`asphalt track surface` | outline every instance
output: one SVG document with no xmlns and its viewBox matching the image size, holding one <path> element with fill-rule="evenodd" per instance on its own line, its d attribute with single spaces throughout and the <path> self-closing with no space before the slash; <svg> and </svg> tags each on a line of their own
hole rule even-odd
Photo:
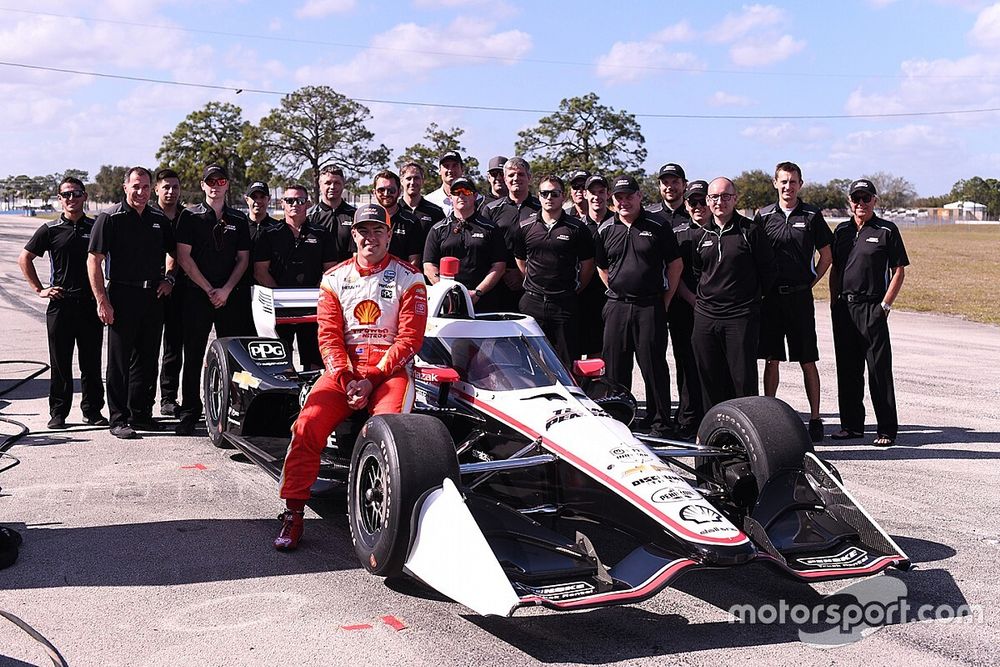
<svg viewBox="0 0 1000 667">
<path fill-rule="evenodd" d="M 0 415 L 24 421 L 33 432 L 11 450 L 22 465 L 0 475 L 0 523 L 20 531 L 25 541 L 17 564 L 0 572 L 0 609 L 19 616 L 51 641 L 72 665 L 321 665 L 734 664 L 997 664 L 1000 633 L 997 604 L 1000 599 L 1000 488 L 997 462 L 1000 457 L 1000 329 L 955 318 L 893 311 L 891 320 L 901 427 L 898 446 L 883 451 L 870 446 L 871 430 L 864 441 L 823 442 L 819 453 L 837 465 L 851 491 L 919 566 L 873 579 L 876 585 L 903 583 L 909 610 L 889 623 L 875 624 L 860 641 L 832 647 L 801 641 L 799 631 L 827 628 L 786 623 L 734 623 L 733 605 L 815 605 L 854 582 L 831 582 L 810 586 L 781 578 L 762 565 L 685 574 L 669 589 L 642 604 L 566 614 L 531 609 L 511 619 L 485 618 L 407 582 L 388 584 L 365 573 L 354 560 L 343 501 L 316 502 L 308 512 L 303 548 L 293 554 L 276 553 L 270 545 L 280 508 L 273 480 L 232 452 L 214 448 L 204 435 L 182 438 L 167 432 L 119 442 L 104 429 L 85 428 L 77 404 L 70 416 L 71 430 L 47 433 L 47 374 L 0 399 Z M 43 302 L 26 289 L 15 258 L 38 222 L 4 216 L 0 218 L 0 317 L 4 360 L 47 360 Z M 0 618 L 0 665 L 50 664 L 42 649 L 18 628 Z M 836 428 L 836 403 L 829 318 L 825 305 L 818 305 L 824 409 L 828 433 Z M 800 410 L 806 409 L 799 372 L 786 364 L 779 395 Z M 974 605 L 962 622 L 920 619 L 916 610 L 930 604 L 936 617 Z M 0 390 L 32 369 L 5 364 L 0 367 Z"/>
</svg>

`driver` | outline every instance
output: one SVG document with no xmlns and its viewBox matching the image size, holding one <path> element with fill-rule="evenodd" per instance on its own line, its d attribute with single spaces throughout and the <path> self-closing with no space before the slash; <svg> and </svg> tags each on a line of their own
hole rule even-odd
<svg viewBox="0 0 1000 667">
<path fill-rule="evenodd" d="M 410 362 L 422 345 L 427 316 L 426 289 L 419 269 L 388 253 L 391 230 L 389 216 L 382 206 L 371 204 L 356 210 L 351 232 L 357 251 L 356 256 L 330 269 L 322 278 L 317 314 L 319 347 L 325 371 L 312 389 L 294 425 L 280 482 L 280 497 L 286 500 L 287 510 L 281 515 L 282 529 L 274 544 L 279 551 L 296 549 L 303 530 L 303 510 L 320 467 L 320 456 L 332 431 L 356 410 L 367 408 L 374 415 L 410 411 L 414 394 Z"/>
</svg>

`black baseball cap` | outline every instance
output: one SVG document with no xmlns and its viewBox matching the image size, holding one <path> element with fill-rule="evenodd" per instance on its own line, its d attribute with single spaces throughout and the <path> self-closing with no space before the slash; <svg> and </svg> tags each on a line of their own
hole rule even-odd
<svg viewBox="0 0 1000 667">
<path fill-rule="evenodd" d="M 600 175 L 593 175 L 587 179 L 585 184 L 585 188 L 589 190 L 592 185 L 602 185 L 606 188 L 609 187 L 608 182 L 604 176 Z"/>
<path fill-rule="evenodd" d="M 639 185 L 635 178 L 626 175 L 617 177 L 615 180 L 611 190 L 611 194 L 616 194 L 626 192 L 631 193 L 638 192 L 640 189 Z"/>
<path fill-rule="evenodd" d="M 588 171 L 582 170 L 575 170 L 569 174 L 566 180 L 571 185 L 576 182 L 581 181 L 586 181 L 590 175 Z"/>
<path fill-rule="evenodd" d="M 703 180 L 693 180 L 687 186 L 684 195 L 685 201 L 693 196 L 699 196 L 703 198 L 707 197 L 708 183 Z"/>
<path fill-rule="evenodd" d="M 370 203 L 357 209 L 355 213 L 352 228 L 360 224 L 370 222 L 380 223 L 391 229 L 390 217 L 385 208 L 378 204 L 374 203 Z"/>
<path fill-rule="evenodd" d="M 438 164 L 440 165 L 449 160 L 455 160 L 461 164 L 465 164 L 460 154 L 456 151 L 448 151 L 440 156 Z"/>
<path fill-rule="evenodd" d="M 227 170 L 222 166 L 215 164 L 213 164 L 206 167 L 203 172 L 202 180 L 204 181 L 214 177 L 219 177 L 227 179 L 229 178 Z"/>
<path fill-rule="evenodd" d="M 666 176 L 674 176 L 686 180 L 686 176 L 682 167 L 675 163 L 667 163 L 660 167 L 658 174 L 658 178 L 663 178 Z"/>
<path fill-rule="evenodd" d="M 478 193 L 478 190 L 473 181 L 463 176 L 455 179 L 450 185 L 450 189 L 453 191 L 457 188 L 466 188 L 470 190 L 474 193 Z"/>
<path fill-rule="evenodd" d="M 269 195 L 270 193 L 267 183 L 260 181 L 252 182 L 245 192 L 245 196 L 249 197 L 256 193 L 261 193 Z"/>
<path fill-rule="evenodd" d="M 859 179 L 851 183 L 849 191 L 849 195 L 852 195 L 856 192 L 866 192 L 874 196 L 877 196 L 877 192 L 874 184 L 870 180 L 864 179 Z"/>
<path fill-rule="evenodd" d="M 491 172 L 497 170 L 502 170 L 505 164 L 508 159 L 507 157 L 498 155 L 493 157 L 489 160 L 487 172 Z"/>
</svg>

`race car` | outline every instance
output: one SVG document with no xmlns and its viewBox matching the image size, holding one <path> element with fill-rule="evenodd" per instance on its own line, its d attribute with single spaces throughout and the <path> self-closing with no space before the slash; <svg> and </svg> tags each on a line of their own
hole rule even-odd
<svg viewBox="0 0 1000 667">
<path fill-rule="evenodd" d="M 800 581 L 870 576 L 888 568 L 908 569 L 909 557 L 847 491 L 833 466 L 817 457 L 799 414 L 778 399 L 755 397 L 727 401 L 709 410 L 693 443 L 645 436 L 629 429 L 637 405 L 628 390 L 605 379 L 603 361 L 590 358 L 565 369 L 533 318 L 517 313 L 476 313 L 467 289 L 453 279 L 453 264 L 442 260 L 442 279 L 428 289 L 429 317 L 423 346 L 414 365 L 416 400 L 412 413 L 358 418 L 341 426 L 328 442 L 314 495 L 346 492 L 351 535 L 359 561 L 372 575 L 411 576 L 480 614 L 510 615 L 527 606 L 572 610 L 642 601 L 658 593 L 685 571 L 763 562 Z M 280 474 L 291 425 L 317 374 L 296 371 L 287 345 L 273 336 L 275 324 L 315 318 L 316 290 L 255 290 L 255 313 L 261 337 L 216 339 L 207 355 L 204 385 L 207 424 L 213 444 L 237 447 L 277 479 Z"/>
</svg>

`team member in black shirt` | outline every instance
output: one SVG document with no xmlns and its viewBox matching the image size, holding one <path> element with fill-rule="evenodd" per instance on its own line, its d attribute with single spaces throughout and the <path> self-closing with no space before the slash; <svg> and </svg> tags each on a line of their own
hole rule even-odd
<svg viewBox="0 0 1000 667">
<path fill-rule="evenodd" d="M 428 233 L 423 253 L 423 268 L 429 282 L 434 285 L 438 282 L 440 261 L 444 257 L 454 257 L 459 259 L 459 271 L 455 279 L 469 289 L 477 312 L 495 312 L 498 304 L 495 297 L 495 288 L 500 282 L 504 272 L 507 251 L 503 234 L 498 228 L 479 214 L 476 207 L 477 192 L 474 183 L 461 176 L 452 183 L 451 198 L 453 202 L 453 212 L 434 226 Z"/>
<path fill-rule="evenodd" d="M 692 342 L 702 388 L 704 410 L 726 400 L 759 394 L 756 357 L 758 340 L 761 294 L 772 286 L 776 272 L 772 247 L 760 227 L 735 211 L 737 191 L 729 179 L 720 177 L 709 183 L 707 199 L 713 218 L 703 226 L 703 231 L 695 244 L 692 260 L 694 277 L 698 280 Z"/>
<path fill-rule="evenodd" d="M 608 288 L 604 316 L 605 331 L 615 333 L 604 337 L 603 355 L 609 378 L 627 387 L 631 386 L 633 353 L 637 359 L 645 386 L 647 422 L 653 435 L 664 436 L 672 434 L 672 425 L 668 367 L 666 361 L 667 335 L 666 311 L 679 283 L 682 266 L 674 234 L 662 218 L 643 210 L 641 193 L 637 181 L 628 175 L 616 178 L 611 192 L 617 209 L 615 217 L 604 222 L 599 228 L 596 249 L 596 263 L 601 279 Z"/>
<path fill-rule="evenodd" d="M 210 165 L 204 170 L 201 186 L 206 198 L 205 202 L 182 213 L 177 230 L 177 258 L 192 283 L 185 293 L 184 364 L 182 374 L 183 403 L 179 412 L 181 421 L 176 428 L 177 435 L 191 435 L 203 409 L 200 393 L 201 373 L 209 335 L 214 324 L 217 337 L 237 336 L 251 333 L 246 330 L 245 304 L 230 300 L 249 264 L 250 241 L 248 220 L 245 214 L 224 204 L 229 185 L 228 174 L 220 165 Z"/>
<path fill-rule="evenodd" d="M 503 175 L 503 167 L 508 158 L 504 156 L 494 156 L 488 161 L 487 179 L 489 187 L 483 197 L 482 205 L 484 206 L 504 197 L 509 193 Z"/>
<path fill-rule="evenodd" d="M 902 285 L 908 258 L 898 227 L 874 215 L 878 192 L 870 181 L 863 179 L 852 182 L 849 193 L 852 218 L 836 227 L 832 244 L 833 264 L 830 274 L 831 310 L 837 370 L 841 431 L 832 435 L 834 439 L 860 438 L 864 433 L 865 413 L 863 402 L 864 367 L 867 363 L 870 395 L 877 419 L 877 435 L 873 443 L 878 446 L 894 445 L 898 427 L 892 368 L 892 356 L 887 317 Z"/>
<path fill-rule="evenodd" d="M 401 183 L 399 178 L 393 171 L 385 170 L 375 175 L 372 187 L 372 194 L 377 203 L 383 207 L 390 216 L 391 230 L 389 253 L 412 264 L 419 270 L 425 237 L 416 218 L 398 205 Z M 357 248 L 352 238 L 352 253 L 356 253 Z"/>
<path fill-rule="evenodd" d="M 337 262 L 351 258 L 353 253 L 351 232 L 355 209 L 343 199 L 345 180 L 344 172 L 339 166 L 327 165 L 321 169 L 319 179 L 320 195 L 321 201 L 308 211 L 308 217 L 313 224 L 327 229 L 334 237 L 337 249 Z"/>
<path fill-rule="evenodd" d="M 606 285 L 595 275 L 580 293 L 580 321 L 579 352 L 589 358 L 600 358 L 603 351 L 603 334 L 604 330 L 603 309 L 606 302 Z M 603 176 L 593 175 L 585 182 L 588 212 L 583 221 L 591 235 L 596 247 L 599 225 L 614 215 L 608 208 L 608 182 Z"/>
<path fill-rule="evenodd" d="M 441 207 L 434 204 L 421 195 L 425 177 L 423 167 L 415 162 L 406 163 L 401 169 L 400 174 L 402 185 L 402 192 L 398 203 L 401 209 L 411 214 L 420 224 L 423 240 L 426 240 L 427 234 L 434 225 L 444 219 L 445 214 Z"/>
<path fill-rule="evenodd" d="M 658 174 L 659 184 L 659 190 L 662 200 L 647 209 L 651 212 L 656 213 L 667 220 L 668 225 L 673 228 L 688 222 L 689 216 L 685 206 L 684 196 L 686 191 L 687 183 L 685 171 L 681 166 L 675 163 L 667 163 L 660 167 Z"/>
<path fill-rule="evenodd" d="M 589 205 L 587 199 L 586 183 L 590 176 L 589 172 L 582 170 L 576 170 L 567 176 L 566 181 L 569 187 L 570 193 L 569 201 L 565 203 L 565 208 L 566 212 L 582 221 L 587 216 L 589 209 Z"/>
<path fill-rule="evenodd" d="M 101 357 L 103 337 L 103 326 L 97 315 L 96 304 L 87 276 L 87 257 L 94 220 L 84 214 L 87 195 L 83 182 L 73 177 L 67 177 L 58 185 L 63 211 L 59 219 L 40 225 L 19 256 L 19 265 L 28 283 L 41 298 L 48 300 L 46 320 L 51 373 L 49 393 L 50 429 L 66 429 L 66 420 L 72 405 L 73 383 L 72 360 L 75 344 L 81 373 L 81 408 L 86 424 L 107 425 L 108 421 L 99 413 L 104 405 L 104 389 L 101 377 Z M 44 287 L 38 277 L 32 260 L 49 253 L 51 270 L 48 287 Z"/>
<path fill-rule="evenodd" d="M 164 298 L 164 318 L 162 347 L 163 351 L 159 377 L 160 393 L 160 413 L 165 416 L 176 416 L 183 353 L 182 300 L 187 281 L 182 271 L 177 268 L 173 272 L 175 283 L 170 295 Z M 171 169 L 161 169 L 156 172 L 154 183 L 156 202 L 148 205 L 159 209 L 170 222 L 172 230 L 176 233 L 176 224 L 182 210 L 180 203 L 181 188 L 178 173 Z M 152 405 L 145 407 L 140 417 L 145 421 L 152 421 Z M 139 366 L 134 356 L 132 368 L 134 374 Z"/>
<path fill-rule="evenodd" d="M 522 222 L 512 232 L 511 246 L 519 269 L 524 275 L 524 294 L 520 300 L 520 311 L 536 320 L 567 369 L 571 369 L 573 360 L 579 355 L 578 331 L 580 326 L 578 293 L 590 283 L 594 273 L 594 242 L 591 234 L 583 223 L 562 209 L 565 198 L 565 186 L 563 180 L 551 174 L 540 179 L 538 192 L 542 209 Z"/>
<path fill-rule="evenodd" d="M 253 247 L 254 273 L 257 284 L 268 287 L 317 287 L 325 271 L 336 265 L 336 248 L 331 234 L 324 229 L 313 225 L 307 218 L 308 193 L 304 185 L 295 184 L 285 187 L 283 196 L 284 222 L 270 225 L 262 231 Z M 290 348 L 297 337 L 300 363 L 304 370 L 319 369 L 323 366 L 318 347 L 317 323 L 278 325 L 277 334 Z"/>
<path fill-rule="evenodd" d="M 776 166 L 773 184 L 778 193 L 778 202 L 762 208 L 755 216 L 755 223 L 762 226 L 775 251 L 777 277 L 774 286 L 763 296 L 758 357 L 766 360 L 763 380 L 765 396 L 775 396 L 779 382 L 780 362 L 786 360 L 785 338 L 788 344 L 788 360 L 800 362 L 810 410 L 809 431 L 813 443 L 823 440 L 823 423 L 819 415 L 820 393 L 820 379 L 816 364 L 819 359 L 812 288 L 825 274 L 832 261 L 831 248 L 832 234 L 820 210 L 799 200 L 798 193 L 803 183 L 800 167 L 792 162 L 782 162 Z"/>
<path fill-rule="evenodd" d="M 97 216 L 92 230 L 87 267 L 92 290 L 96 298 L 98 316 L 108 327 L 107 399 L 110 411 L 110 433 L 125 440 L 139 437 L 134 427 L 146 429 L 154 425 L 136 421 L 132 411 L 154 403 L 149 391 L 155 384 L 163 317 L 163 297 L 170 294 L 175 278 L 170 271 L 163 275 L 164 253 L 174 253 L 174 237 L 169 220 L 159 211 L 147 205 L 151 195 L 151 174 L 144 167 L 133 167 L 126 172 L 124 184 L 125 201 Z M 130 378 L 129 367 L 134 351 L 140 373 Z M 102 268 L 105 257 L 109 258 L 109 284 L 106 290 Z"/>
<path fill-rule="evenodd" d="M 689 217 L 674 216 L 683 221 L 673 228 L 683 263 L 683 269 L 677 291 L 668 311 L 668 317 L 676 374 L 676 382 L 678 390 L 678 407 L 676 413 L 678 436 L 687 439 L 694 437 L 704 414 L 701 385 L 691 340 L 693 332 L 697 282 L 693 273 L 693 260 L 694 248 L 702 233 L 702 227 L 712 219 L 707 203 L 708 183 L 702 179 L 689 182 L 685 192 L 685 207 Z"/>
<path fill-rule="evenodd" d="M 531 173 L 529 164 L 523 158 L 516 157 L 508 159 L 504 166 L 504 176 L 508 191 L 507 196 L 483 207 L 483 215 L 504 233 L 508 250 L 510 249 L 512 232 L 521 222 L 541 208 L 539 200 L 530 194 Z M 506 260 L 506 269 L 502 283 L 497 289 L 497 298 L 502 310 L 513 311 L 517 309 L 523 290 L 523 276 L 517 266 L 513 255 L 509 251 Z"/>
</svg>

